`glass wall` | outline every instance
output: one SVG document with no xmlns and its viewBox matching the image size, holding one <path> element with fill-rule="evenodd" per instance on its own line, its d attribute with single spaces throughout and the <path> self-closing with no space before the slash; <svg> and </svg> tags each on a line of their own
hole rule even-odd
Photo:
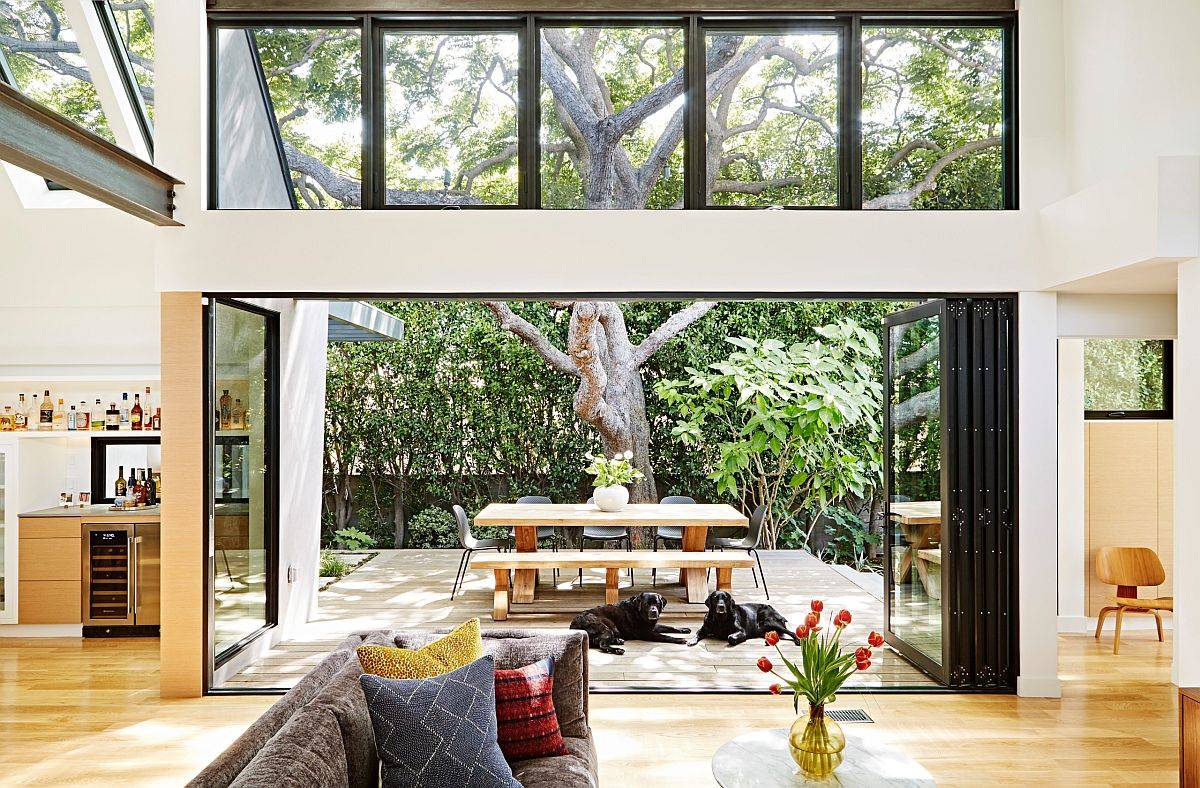
<svg viewBox="0 0 1200 788">
<path fill-rule="evenodd" d="M 210 448 L 212 510 L 210 544 L 211 554 L 213 658 L 219 663 L 222 656 L 274 622 L 275 566 L 274 442 L 275 438 L 274 376 L 277 365 L 277 317 L 222 301 L 213 303 L 210 328 L 211 364 L 212 442 Z"/>
</svg>

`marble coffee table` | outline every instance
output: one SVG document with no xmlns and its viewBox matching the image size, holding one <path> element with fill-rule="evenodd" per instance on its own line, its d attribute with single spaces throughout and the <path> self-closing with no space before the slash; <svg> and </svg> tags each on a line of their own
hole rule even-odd
<svg viewBox="0 0 1200 788">
<path fill-rule="evenodd" d="M 900 751 L 881 742 L 871 734 L 870 725 L 842 725 L 847 740 L 843 763 L 830 777 L 820 781 L 809 779 L 799 772 L 787 749 L 787 729 L 759 730 L 742 735 L 722 745 L 712 759 L 712 769 L 715 780 L 723 788 L 789 788 L 800 785 L 889 786 L 923 787 L 935 785 L 935 781 L 921 765 Z"/>
</svg>

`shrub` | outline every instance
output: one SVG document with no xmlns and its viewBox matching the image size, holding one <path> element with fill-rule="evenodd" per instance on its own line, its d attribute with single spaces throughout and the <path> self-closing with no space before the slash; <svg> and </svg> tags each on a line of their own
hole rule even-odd
<svg viewBox="0 0 1200 788">
<path fill-rule="evenodd" d="M 335 531 L 334 535 L 339 546 L 346 550 L 353 551 L 359 551 L 373 547 L 377 543 L 375 538 L 359 529 L 351 527 Z"/>
<path fill-rule="evenodd" d="M 343 560 L 335 554 L 327 550 L 323 550 L 320 555 L 320 567 L 319 576 L 340 578 L 344 576 L 349 572 L 349 568 Z"/>
<path fill-rule="evenodd" d="M 453 548 L 459 546 L 456 519 L 452 513 L 436 507 L 430 507 L 422 511 L 410 519 L 407 526 L 406 548 Z"/>
</svg>

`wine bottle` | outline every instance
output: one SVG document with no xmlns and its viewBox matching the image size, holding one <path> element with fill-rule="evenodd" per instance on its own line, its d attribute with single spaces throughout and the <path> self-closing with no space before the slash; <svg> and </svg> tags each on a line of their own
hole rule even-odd
<svg viewBox="0 0 1200 788">
<path fill-rule="evenodd" d="M 157 505 L 157 491 L 152 471 L 149 467 L 145 469 L 146 477 L 146 500 L 148 505 Z"/>
<path fill-rule="evenodd" d="M 52 412 L 52 429 L 56 431 L 61 431 L 66 430 L 67 426 L 66 420 L 66 416 L 63 405 L 63 399 L 59 398 L 56 406 Z"/>
<path fill-rule="evenodd" d="M 152 429 L 157 431 L 161 430 L 161 408 L 156 408 L 154 414 L 152 421 Z"/>
<path fill-rule="evenodd" d="M 119 466 L 117 477 L 114 485 L 115 497 L 125 497 L 127 490 L 127 486 L 123 472 L 123 466 Z"/>
<path fill-rule="evenodd" d="M 134 495 L 136 483 L 135 470 L 131 465 L 129 476 L 126 481 L 127 495 Z"/>
</svg>

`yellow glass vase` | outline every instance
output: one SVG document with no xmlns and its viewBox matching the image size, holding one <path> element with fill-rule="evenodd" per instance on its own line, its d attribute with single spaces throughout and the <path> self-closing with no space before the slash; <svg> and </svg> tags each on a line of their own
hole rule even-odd
<svg viewBox="0 0 1200 788">
<path fill-rule="evenodd" d="M 841 765 L 846 741 L 844 734 L 837 722 L 827 717 L 823 704 L 810 704 L 808 713 L 797 718 L 790 728 L 788 740 L 790 754 L 804 774 L 815 779 L 824 779 Z"/>
</svg>

